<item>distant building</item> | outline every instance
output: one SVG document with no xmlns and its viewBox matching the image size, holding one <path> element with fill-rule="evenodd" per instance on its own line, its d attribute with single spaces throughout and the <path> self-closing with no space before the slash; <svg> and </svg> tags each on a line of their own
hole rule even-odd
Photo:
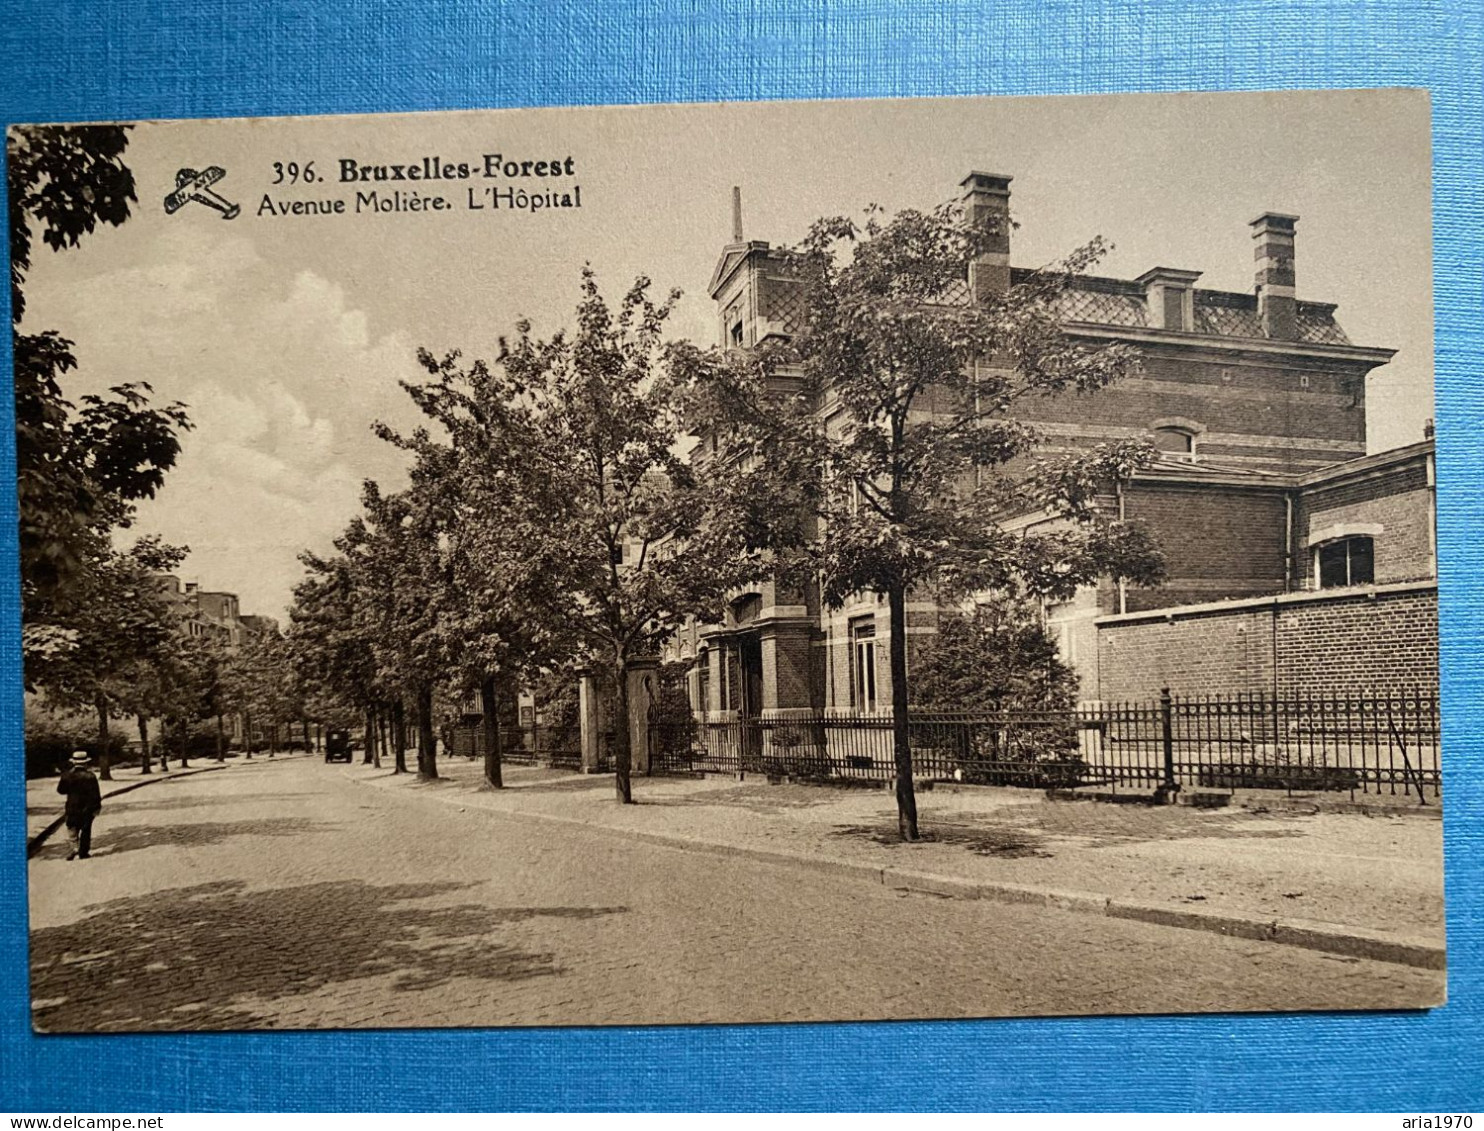
<svg viewBox="0 0 1484 1131">
<path fill-rule="evenodd" d="M 235 594 L 201 590 L 197 582 L 182 582 L 177 576 L 162 574 L 156 576 L 163 592 L 182 617 L 183 631 L 192 638 L 210 638 L 232 649 L 240 645 L 242 629 L 238 609 L 238 599 Z"/>
<path fill-rule="evenodd" d="M 248 614 L 240 617 L 240 622 L 244 639 L 271 637 L 281 636 L 281 630 L 277 619 L 258 615 Z"/>
</svg>

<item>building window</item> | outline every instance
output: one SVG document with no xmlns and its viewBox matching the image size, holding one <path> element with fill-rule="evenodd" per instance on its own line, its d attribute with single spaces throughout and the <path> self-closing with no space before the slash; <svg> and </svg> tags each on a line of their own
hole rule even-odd
<svg viewBox="0 0 1484 1131">
<path fill-rule="evenodd" d="M 744 323 L 739 320 L 732 325 L 730 332 L 731 343 L 734 348 L 742 348 L 744 344 Z"/>
<path fill-rule="evenodd" d="M 1162 453 L 1178 458 L 1193 459 L 1195 452 L 1195 435 L 1186 429 L 1171 427 L 1159 427 L 1154 430 L 1154 447 Z"/>
<path fill-rule="evenodd" d="M 707 713 L 711 710 L 710 703 L 710 679 L 709 656 L 708 652 L 701 652 L 697 659 L 697 698 L 696 709 L 703 713 Z"/>
<path fill-rule="evenodd" d="M 1315 551 L 1315 575 L 1320 589 L 1370 584 L 1374 582 L 1374 540 L 1368 536 L 1354 536 L 1319 545 Z"/>
<path fill-rule="evenodd" d="M 876 667 L 876 635 L 874 618 L 864 618 L 850 622 L 851 685 L 851 707 L 861 713 L 873 713 L 877 706 Z"/>
</svg>

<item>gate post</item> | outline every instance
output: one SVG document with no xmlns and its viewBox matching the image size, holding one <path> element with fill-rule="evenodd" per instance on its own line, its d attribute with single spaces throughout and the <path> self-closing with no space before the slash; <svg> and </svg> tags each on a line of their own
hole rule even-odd
<svg viewBox="0 0 1484 1131">
<path fill-rule="evenodd" d="M 660 664 L 658 657 L 643 657 L 629 661 L 625 677 L 628 681 L 629 718 L 621 724 L 629 727 L 632 770 L 642 775 L 649 775 L 652 771 L 650 726 L 652 709 L 658 700 L 658 675 Z"/>
<path fill-rule="evenodd" d="M 596 773 L 600 771 L 601 749 L 601 733 L 604 720 L 604 714 L 598 679 L 593 671 L 585 670 L 580 673 L 579 697 L 580 753 L 581 772 L 586 773 Z"/>
<path fill-rule="evenodd" d="M 1161 731 L 1163 763 L 1163 780 L 1155 792 L 1155 801 L 1162 804 L 1173 804 L 1180 787 L 1175 777 L 1174 762 L 1173 723 L 1172 696 L 1169 688 L 1164 686 L 1161 690 L 1160 699 Z"/>
</svg>

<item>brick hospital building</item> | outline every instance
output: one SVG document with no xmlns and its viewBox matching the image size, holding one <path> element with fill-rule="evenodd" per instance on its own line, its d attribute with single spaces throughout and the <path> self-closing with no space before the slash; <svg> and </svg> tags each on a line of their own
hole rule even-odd
<svg viewBox="0 0 1484 1131">
<path fill-rule="evenodd" d="M 1153 266 L 1133 280 L 1079 275 L 1058 301 L 1065 333 L 1091 346 L 1123 341 L 1139 349 L 1138 373 L 1091 397 L 1063 396 L 1030 401 L 1022 415 L 1060 448 L 1076 448 L 1125 437 L 1147 437 L 1161 456 L 1106 504 L 1151 529 L 1166 555 L 1169 576 L 1161 587 L 1141 589 L 1102 583 L 1044 611 L 1064 657 L 1080 674 L 1083 700 L 1147 699 L 1166 685 L 1177 693 L 1343 693 L 1437 683 L 1434 463 L 1431 437 L 1394 451 L 1366 454 L 1366 377 L 1395 351 L 1353 342 L 1337 320 L 1335 303 L 1298 299 L 1297 216 L 1267 212 L 1251 222 L 1254 287 L 1243 293 L 1202 289 L 1198 267 Z M 666 658 L 689 662 L 692 704 L 711 721 L 814 713 L 849 715 L 890 711 L 885 601 L 865 592 L 837 611 L 823 608 L 813 589 L 790 593 L 766 583 L 732 596 L 721 623 L 694 626 L 670 644 Z M 710 284 L 721 342 L 743 350 L 793 330 L 801 313 L 786 254 L 765 242 L 743 240 L 738 208 L 732 240 L 723 250 Z M 967 211 L 1003 232 L 948 301 L 969 302 L 1012 286 L 1031 273 L 1013 265 L 1008 222 L 1011 177 L 975 172 L 961 182 Z M 908 606 L 909 657 L 935 629 L 938 609 L 928 601 Z"/>
</svg>

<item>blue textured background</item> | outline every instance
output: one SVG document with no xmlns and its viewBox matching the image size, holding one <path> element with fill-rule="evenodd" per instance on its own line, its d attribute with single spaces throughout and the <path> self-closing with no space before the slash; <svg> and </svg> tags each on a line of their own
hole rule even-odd
<svg viewBox="0 0 1484 1131">
<path fill-rule="evenodd" d="M 550 4 L 355 0 L 177 0 L 167 3 L 8 0 L 0 14 L 0 121 L 334 113 L 532 105 L 878 96 L 1059 93 L 1405 85 L 1431 88 L 1434 112 L 1438 404 L 1451 1004 L 1429 1015 L 1192 1017 L 684 1029 L 35 1038 L 28 1027 L 20 773 L 21 720 L 10 397 L 0 407 L 0 741 L 6 850 L 0 861 L 0 1041 L 0 1107 L 9 1111 L 598 1108 L 826 1108 L 1479 1110 L 1483 1093 L 1484 935 L 1480 922 L 1480 647 L 1484 542 L 1470 526 L 1484 473 L 1480 391 L 1484 276 L 1484 23 L 1477 1 L 1121 0 L 1019 0 L 994 4 L 846 0 L 813 6 L 785 1 Z"/>
</svg>

